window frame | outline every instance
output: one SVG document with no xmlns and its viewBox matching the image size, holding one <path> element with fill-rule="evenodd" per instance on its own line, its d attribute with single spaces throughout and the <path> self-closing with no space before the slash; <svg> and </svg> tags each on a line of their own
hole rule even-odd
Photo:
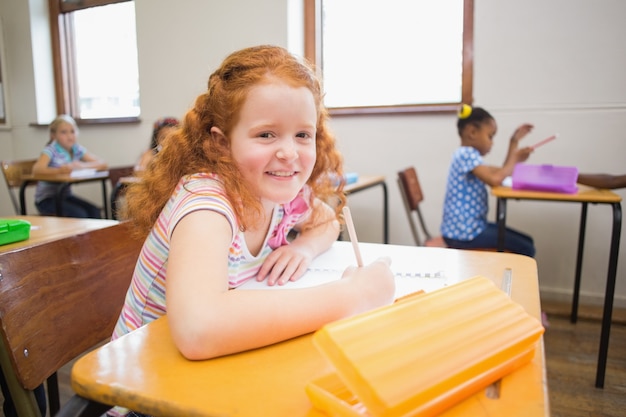
<svg viewBox="0 0 626 417">
<path fill-rule="evenodd" d="M 328 110 L 331 115 L 385 114 L 420 113 L 445 112 L 457 111 L 461 103 L 471 104 L 473 100 L 473 66 L 474 22 L 474 0 L 463 0 L 463 42 L 462 65 L 462 81 L 461 102 L 449 103 L 428 103 L 420 104 L 350 107 L 329 107 Z M 321 0 L 304 0 L 304 52 L 305 58 L 315 65 L 318 75 L 322 76 L 321 62 L 322 52 L 321 47 L 322 43 L 321 34 Z"/>
<path fill-rule="evenodd" d="M 77 114 L 78 103 L 73 103 L 77 98 L 75 94 L 76 89 L 75 78 L 72 72 L 74 67 L 65 61 L 74 54 L 68 55 L 68 50 L 74 45 L 66 37 L 66 33 L 70 30 L 71 20 L 68 13 L 89 8 L 125 2 L 134 0 L 84 0 L 80 1 L 60 0 L 48 0 L 51 36 L 56 110 L 57 114 L 69 114 L 80 124 L 127 123 L 139 122 L 140 117 L 130 117 L 88 119 L 81 119 Z"/>
</svg>

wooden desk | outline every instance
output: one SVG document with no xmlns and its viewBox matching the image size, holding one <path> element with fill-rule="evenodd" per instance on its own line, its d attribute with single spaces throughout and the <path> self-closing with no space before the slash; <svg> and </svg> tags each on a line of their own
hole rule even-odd
<svg viewBox="0 0 626 417">
<path fill-rule="evenodd" d="M 99 246 L 108 244 L 100 237 L 88 240 L 91 232 L 97 233 L 104 228 L 108 234 L 119 222 L 111 220 L 67 218 L 39 216 L 13 216 L 9 218 L 28 220 L 31 224 L 30 239 L 0 246 L 0 311 L 0 334 L 0 364 L 8 387 L 19 415 L 35 415 L 39 413 L 34 395 L 24 388 L 23 375 L 32 378 L 33 374 L 13 360 L 12 351 L 24 352 L 24 358 L 41 372 L 47 372 L 40 366 L 42 353 L 52 361 L 58 358 L 51 345 L 59 346 L 63 337 L 56 331 L 72 329 L 69 333 L 77 332 L 79 321 L 74 318 L 77 313 L 81 317 L 89 317 L 84 306 L 94 302 L 93 293 L 85 294 L 90 286 L 104 286 L 106 290 L 94 293 L 111 303 L 110 293 L 117 278 L 106 276 L 119 272 L 120 264 L 113 255 L 110 247 L 98 257 Z M 57 363 L 47 378 L 47 389 L 50 413 L 54 415 L 60 408 L 58 384 L 56 375 Z M 105 332 L 103 311 L 110 307 L 114 310 L 111 314 L 120 314 L 113 303 L 96 312 L 98 331 Z M 124 288 L 119 289 L 118 304 L 122 304 L 134 263 L 130 263 Z M 92 262 L 101 262 L 104 257 L 116 265 L 107 265 L 105 273 L 93 268 Z M 81 239 L 80 250 L 91 255 L 81 258 L 76 247 L 72 247 L 70 241 Z M 122 246 L 124 256 L 133 256 L 128 247 Z M 61 260 L 54 248 L 62 252 L 66 264 Z M 77 342 L 70 342 L 72 348 L 81 348 Z M 98 339 L 91 345 L 83 347 L 76 355 L 102 339 Z M 73 316 L 68 312 L 72 309 L 79 311 Z M 12 344 L 20 342 L 24 344 L 17 348 Z M 75 288 L 67 294 L 67 286 Z M 117 238 L 128 236 L 121 233 Z M 30 307 L 38 312 L 27 311 Z M 81 335 L 80 340 L 89 340 Z M 137 245 L 137 254 L 141 245 Z M 60 298 L 55 294 L 64 294 Z M 76 277 L 84 277 L 82 281 Z"/>
<path fill-rule="evenodd" d="M 615 288 L 620 239 L 622 214 L 621 209 L 621 197 L 609 190 L 597 189 L 580 185 L 578 192 L 571 194 L 522 190 L 515 190 L 509 187 L 494 187 L 491 192 L 497 199 L 497 209 L 496 218 L 498 225 L 498 248 L 501 252 L 504 247 L 504 239 L 506 228 L 506 218 L 507 200 L 511 199 L 522 200 L 532 200 L 556 202 L 574 202 L 582 205 L 573 297 L 570 321 L 574 324 L 577 320 L 577 316 L 583 255 L 588 204 L 606 204 L 611 205 L 613 214 L 613 221 L 606 289 L 605 294 L 601 334 L 595 386 L 599 388 L 603 387 L 604 383 Z"/>
<path fill-rule="evenodd" d="M 72 370 L 72 387 L 76 394 L 57 416 L 61 417 L 73 415 L 82 406 L 96 402 L 121 405 L 140 412 L 162 417 L 173 416 L 229 416 L 318 417 L 323 415 L 313 408 L 305 392 L 307 382 L 331 371 L 331 366 L 316 349 L 309 334 L 267 347 L 205 361 L 189 361 L 183 358 L 171 340 L 167 317 L 163 317 L 86 355 L 77 361 Z M 535 318 L 540 319 L 540 305 L 536 263 L 534 259 L 516 254 L 377 244 L 382 250 L 391 247 L 401 248 L 402 255 L 412 255 L 417 259 L 435 259 L 445 265 L 456 265 L 459 279 L 465 279 L 481 274 L 500 285 L 505 267 L 513 269 L 512 298 L 519 303 Z M 533 417 L 549 415 L 549 410 L 543 344 L 543 338 L 536 348 L 533 361 L 502 379 L 500 399 L 489 399 L 482 391 L 443 413 L 444 417 L 477 416 Z"/>
<path fill-rule="evenodd" d="M 67 218 L 47 216 L 8 216 L 7 218 L 21 219 L 31 222 L 31 230 L 29 239 L 5 245 L 0 245 L 0 253 L 8 252 L 18 249 L 30 247 L 50 241 L 72 236 L 89 231 L 112 226 L 118 223 L 118 221 L 101 219 L 87 219 Z"/>
<path fill-rule="evenodd" d="M 26 215 L 25 191 L 28 185 L 38 181 L 43 181 L 61 184 L 57 192 L 56 201 L 56 215 L 61 216 L 63 215 L 61 194 L 72 184 L 82 183 L 96 181 L 100 181 L 102 185 L 102 193 L 105 218 L 109 218 L 107 199 L 107 190 L 106 183 L 109 177 L 109 171 L 98 171 L 94 173 L 95 174 L 73 177 L 69 174 L 62 174 L 48 175 L 39 174 L 23 175 L 23 181 L 19 191 L 20 207 L 20 214 Z"/>
<path fill-rule="evenodd" d="M 384 175 L 359 175 L 357 182 L 345 186 L 344 191 L 347 196 L 376 186 L 382 187 L 383 193 L 383 241 L 385 244 L 389 243 L 388 208 L 388 193 Z"/>
</svg>

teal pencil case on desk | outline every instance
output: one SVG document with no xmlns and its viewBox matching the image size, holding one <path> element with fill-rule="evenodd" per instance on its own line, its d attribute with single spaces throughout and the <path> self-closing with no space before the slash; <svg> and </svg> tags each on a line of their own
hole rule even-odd
<svg viewBox="0 0 626 417">
<path fill-rule="evenodd" d="M 19 219 L 0 219 L 0 245 L 3 245 L 29 239 L 31 226 L 30 222 Z"/>
</svg>

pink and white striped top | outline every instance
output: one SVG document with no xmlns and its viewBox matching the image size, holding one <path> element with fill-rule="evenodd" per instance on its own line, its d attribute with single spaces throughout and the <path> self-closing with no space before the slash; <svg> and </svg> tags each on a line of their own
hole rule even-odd
<svg viewBox="0 0 626 417">
<path fill-rule="evenodd" d="M 122 311 L 111 338 L 115 339 L 152 321 L 166 314 L 166 303 L 165 284 L 170 241 L 174 229 L 179 221 L 186 215 L 197 210 L 212 210 L 225 216 L 231 226 L 233 233 L 228 259 L 228 278 L 229 288 L 235 288 L 256 275 L 265 259 L 273 249 L 268 242 L 280 229 L 289 231 L 302 219 L 306 217 L 310 211 L 308 204 L 305 213 L 285 216 L 284 206 L 278 205 L 274 210 L 273 215 L 263 247 L 257 256 L 252 256 L 247 248 L 243 232 L 240 229 L 231 204 L 227 198 L 222 183 L 216 174 L 199 173 L 183 177 L 159 216 L 155 225 L 146 240 L 140 253 Z M 296 197 L 300 202 L 311 190 L 306 187 Z M 287 223 L 280 225 L 283 220 Z"/>
</svg>

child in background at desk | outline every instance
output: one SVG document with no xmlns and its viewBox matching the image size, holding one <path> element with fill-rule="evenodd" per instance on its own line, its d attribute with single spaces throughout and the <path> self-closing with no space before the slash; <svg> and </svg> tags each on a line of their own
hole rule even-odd
<svg viewBox="0 0 626 417">
<path fill-rule="evenodd" d="M 180 124 L 178 119 L 171 117 L 165 117 L 159 119 L 154 123 L 150 146 L 147 150 L 143 152 L 134 169 L 137 172 L 145 170 L 150 162 L 151 162 L 162 147 L 162 142 L 165 137 Z"/>
<path fill-rule="evenodd" d="M 532 151 L 530 147 L 519 148 L 519 141 L 531 131 L 533 126 L 529 124 L 524 124 L 517 128 L 511 137 L 505 162 L 502 167 L 486 165 L 482 158 L 491 150 L 497 127 L 495 119 L 484 108 L 463 105 L 459 113 L 457 127 L 462 145 L 454 152 L 448 175 L 441 232 L 446 244 L 450 247 L 459 249 L 488 248 L 497 249 L 498 228 L 496 224 L 487 221 L 488 205 L 488 196 L 487 185 L 493 187 L 501 184 L 504 179 L 512 174 L 515 164 L 527 160 Z M 508 228 L 505 235 L 505 250 L 534 257 L 535 249 L 532 237 Z"/>
<path fill-rule="evenodd" d="M 626 188 L 626 174 L 622 175 L 602 174 L 591 174 L 579 173 L 577 181 L 580 184 L 602 189 L 611 189 Z"/>
<path fill-rule="evenodd" d="M 78 128 L 74 119 L 67 115 L 60 115 L 49 125 L 50 139 L 33 167 L 33 174 L 70 174 L 72 170 L 92 168 L 102 170 L 107 168 L 107 164 L 97 157 L 87 151 L 85 147 L 77 143 Z M 101 218 L 100 209 L 91 203 L 73 195 L 68 187 L 62 203 L 64 217 L 91 218 Z M 35 203 L 40 215 L 56 215 L 56 195 L 58 188 L 63 185 L 38 180 L 35 196 Z"/>
<path fill-rule="evenodd" d="M 382 258 L 362 268 L 348 267 L 340 280 L 307 289 L 257 290 L 233 290 L 248 279 L 266 280 L 267 285 L 285 285 L 300 278 L 315 257 L 329 248 L 338 237 L 341 211 L 346 198 L 332 181 L 343 174 L 342 159 L 329 128 L 320 82 L 311 68 L 281 47 L 259 46 L 243 49 L 230 55 L 209 78 L 207 91 L 197 98 L 194 106 L 184 117 L 181 128 L 169 135 L 159 155 L 159 164 L 151 164 L 143 174 L 143 181 L 130 185 L 121 218 L 130 220 L 145 240 L 120 317 L 113 334 L 115 339 L 167 314 L 174 343 L 185 357 L 196 360 L 211 358 L 265 346 L 317 330 L 326 323 L 393 302 L 395 284 L 388 259 Z M 295 239 L 287 241 L 291 229 L 299 232 Z"/>
</svg>

